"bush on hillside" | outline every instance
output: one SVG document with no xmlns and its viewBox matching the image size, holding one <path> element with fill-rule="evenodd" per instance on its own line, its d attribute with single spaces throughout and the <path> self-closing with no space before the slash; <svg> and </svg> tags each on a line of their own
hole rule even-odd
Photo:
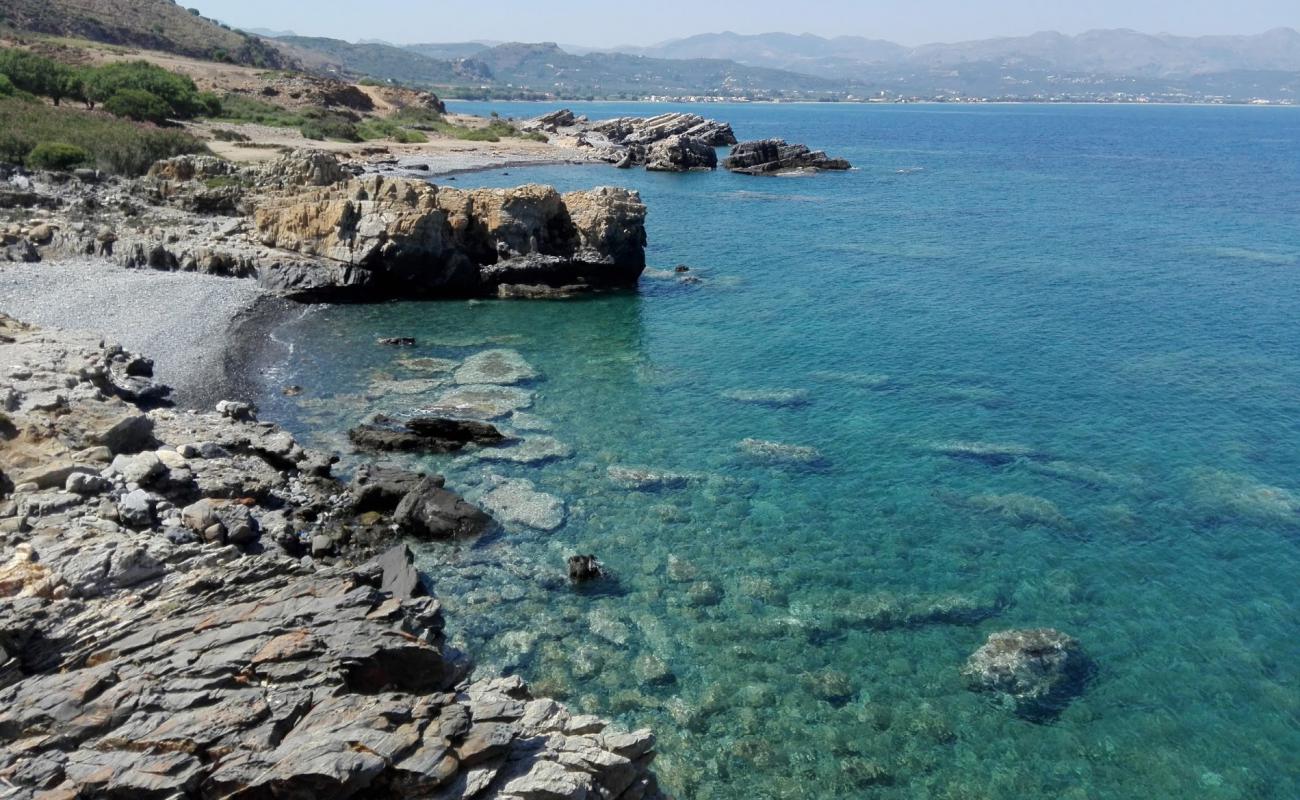
<svg viewBox="0 0 1300 800">
<path fill-rule="evenodd" d="M 0 74 L 0 97 L 11 97 L 16 93 L 17 89 L 8 76 L 4 74 Z"/>
<path fill-rule="evenodd" d="M 34 94 L 51 98 L 57 105 L 64 97 L 77 97 L 79 84 L 76 71 L 66 65 L 24 50 L 0 49 L 0 74 L 6 75 L 15 88 Z"/>
<path fill-rule="evenodd" d="M 89 163 L 91 159 L 90 153 L 80 147 L 60 142 L 44 142 L 35 146 L 26 156 L 26 165 L 30 168 L 52 170 L 68 170 Z"/>
<path fill-rule="evenodd" d="M 140 122 L 149 122 L 160 125 L 165 124 L 172 109 L 165 101 L 150 92 L 139 89 L 120 89 L 103 103 L 104 110 L 116 116 Z"/>
<path fill-rule="evenodd" d="M 24 163 L 29 153 L 41 143 L 57 142 L 80 147 L 88 153 L 87 163 L 113 173 L 131 176 L 143 175 L 155 161 L 179 155 L 204 152 L 206 148 L 196 137 L 180 129 L 162 129 L 125 120 L 107 114 L 66 107 L 53 107 L 43 103 L 16 98 L 0 98 L 0 159 L 10 163 Z"/>
<path fill-rule="evenodd" d="M 181 119 L 188 119 L 208 111 L 206 102 L 200 95 L 193 81 L 188 77 L 174 73 L 144 61 L 111 64 L 87 70 L 83 73 L 82 84 L 85 97 L 89 103 L 104 103 L 123 91 L 146 92 L 164 102 L 169 110 L 165 116 Z"/>
</svg>

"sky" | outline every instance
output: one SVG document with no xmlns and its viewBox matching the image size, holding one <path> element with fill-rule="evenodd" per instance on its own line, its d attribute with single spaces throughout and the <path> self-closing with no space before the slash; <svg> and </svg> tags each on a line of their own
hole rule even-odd
<svg viewBox="0 0 1300 800">
<path fill-rule="evenodd" d="M 1300 28 L 1300 0 L 803 0 L 793 5 L 787 0 L 747 0 L 743 3 L 708 3 L 697 0 L 654 0 L 650 2 L 622 2 L 618 0 L 351 0 L 314 0 L 309 4 L 279 0 L 190 0 L 205 14 L 240 28 L 263 28 L 350 40 L 379 39 L 399 44 L 477 40 L 546 41 L 587 46 L 647 45 L 700 33 L 728 30 L 748 34 L 776 31 L 825 35 L 857 35 L 891 40 L 906 45 L 1021 35 L 1049 29 L 1073 34 L 1096 28 L 1131 28 L 1145 32 L 1189 35 L 1258 33 L 1279 26 Z"/>
</svg>

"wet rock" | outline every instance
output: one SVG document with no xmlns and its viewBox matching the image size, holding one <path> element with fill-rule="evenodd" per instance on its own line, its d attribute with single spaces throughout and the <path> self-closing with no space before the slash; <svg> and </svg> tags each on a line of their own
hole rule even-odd
<svg viewBox="0 0 1300 800">
<path fill-rule="evenodd" d="M 991 634 L 985 644 L 973 653 L 961 671 L 971 690 L 992 693 L 1011 706 L 1018 715 L 1033 721 L 1046 722 L 1058 716 L 1075 696 L 1082 692 L 1094 669 L 1077 640 L 1055 629 L 1043 628 L 1001 631 Z"/>
<path fill-rule="evenodd" d="M 478 458 L 487 461 L 509 462 L 533 465 L 560 459 L 566 459 L 573 456 L 573 450 L 571 446 L 551 436 L 539 435 L 527 436 L 521 443 L 507 447 L 485 449 L 477 453 Z"/>
<path fill-rule="evenodd" d="M 233 420 L 247 422 L 256 420 L 257 410 L 253 404 L 242 401 L 223 400 L 216 403 L 216 411 L 222 416 Z"/>
<path fill-rule="evenodd" d="M 424 478 L 399 504 L 394 515 L 394 521 L 405 530 L 415 535 L 437 539 L 470 536 L 483 532 L 492 523 L 489 516 L 460 496 L 443 488 L 438 480 Z"/>
<path fill-rule="evenodd" d="M 606 469 L 611 482 L 618 486 L 631 489 L 648 490 L 671 488 L 681 488 L 699 477 L 697 475 L 640 467 L 612 465 Z"/>
<path fill-rule="evenodd" d="M 1039 525 L 1064 530 L 1072 529 L 1073 525 L 1054 503 L 1044 498 L 1018 493 L 998 495 L 992 494 L 970 496 L 967 501 L 972 507 L 980 511 L 997 514 L 1017 525 Z"/>
<path fill-rule="evenodd" d="M 412 347 L 416 345 L 416 339 L 413 337 L 382 337 L 377 339 L 377 343 L 385 346 Z"/>
<path fill-rule="evenodd" d="M 1019 444 L 964 441 L 951 441 L 932 444 L 929 449 L 933 452 L 956 459 L 973 461 L 992 466 L 1003 466 L 1013 463 L 1019 459 L 1033 459 L 1041 457 L 1037 451 Z"/>
<path fill-rule="evenodd" d="M 724 168 L 733 172 L 754 175 L 769 175 L 801 171 L 835 170 L 839 171 L 851 169 L 850 163 L 842 159 L 832 159 L 822 151 L 813 151 L 804 144 L 788 144 L 781 138 L 738 143 L 722 163 Z"/>
<path fill-rule="evenodd" d="M 506 437 L 493 425 L 479 421 L 427 416 L 414 418 L 401 422 L 381 415 L 372 423 L 360 425 L 349 431 L 349 438 L 358 449 L 381 452 L 415 452 L 444 453 L 458 451 L 470 444 L 493 445 L 504 441 Z"/>
<path fill-rule="evenodd" d="M 604 574 L 603 566 L 594 555 L 573 555 L 567 559 L 569 581 L 576 583 L 581 583 L 601 578 Z"/>
</svg>

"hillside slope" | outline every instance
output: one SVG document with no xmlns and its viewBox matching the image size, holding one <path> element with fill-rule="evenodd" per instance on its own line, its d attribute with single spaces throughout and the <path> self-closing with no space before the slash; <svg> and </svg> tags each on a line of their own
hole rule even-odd
<svg viewBox="0 0 1300 800">
<path fill-rule="evenodd" d="M 88 39 L 99 42 L 145 48 L 199 58 L 238 63 L 267 68 L 284 68 L 294 66 L 293 60 L 271 43 L 253 35 L 230 29 L 193 13 L 169 0 L 0 0 L 0 16 L 5 24 L 17 30 Z"/>
</svg>

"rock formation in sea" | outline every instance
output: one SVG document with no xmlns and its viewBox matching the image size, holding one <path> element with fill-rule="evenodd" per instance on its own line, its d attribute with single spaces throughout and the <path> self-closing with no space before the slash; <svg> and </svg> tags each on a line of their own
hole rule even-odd
<svg viewBox="0 0 1300 800">
<path fill-rule="evenodd" d="M 39 329 L 0 316 L 0 362 L 7 366 L 0 399 L 0 770 L 6 797 L 209 798 L 213 797 L 444 798 L 656 798 L 651 732 L 617 733 L 596 717 L 575 715 L 555 701 L 533 697 L 519 677 L 470 676 L 469 660 L 445 643 L 443 612 L 394 535 L 470 535 L 492 521 L 433 477 L 383 467 L 364 466 L 349 488 L 331 476 L 331 458 L 300 447 L 287 432 L 256 420 L 248 404 L 223 404 L 223 414 L 180 411 L 165 406 L 166 389 L 150 382 L 150 362 L 87 335 Z"/>
<path fill-rule="evenodd" d="M 404 297 L 534 296 L 635 286 L 645 266 L 645 207 L 636 191 L 605 187 L 562 194 L 547 186 L 523 186 L 512 189 L 460 190 L 417 180 L 372 175 L 355 177 L 330 154 L 300 150 L 259 168 L 243 168 L 211 157 L 185 156 L 158 163 L 147 178 L 128 180 L 92 174 L 72 180 L 49 174 L 0 175 L 22 191 L 0 191 L 0 203 L 50 209 L 49 215 L 16 231 L 0 258 L 35 261 L 47 256 L 101 256 L 126 267 L 192 271 L 258 279 L 264 287 L 294 299 L 345 302 Z"/>
<path fill-rule="evenodd" d="M 972 690 L 990 693 L 1007 703 L 1018 715 L 1034 721 L 1048 721 L 1059 715 L 1074 697 L 1081 693 L 1094 668 L 1076 639 L 1054 628 L 1002 630 L 990 635 L 986 643 L 973 653 L 961 671 Z"/>
<path fill-rule="evenodd" d="M 780 139 L 741 142 L 734 147 L 722 163 L 723 168 L 733 172 L 752 175 L 770 175 L 803 171 L 847 170 L 852 168 L 847 160 L 830 158 L 824 151 L 813 151 L 804 144 L 789 144 Z"/>
<path fill-rule="evenodd" d="M 714 148 L 733 145 L 738 141 L 730 125 L 694 114 L 671 112 L 647 118 L 624 117 L 593 123 L 566 109 L 544 115 L 523 124 L 524 130 L 540 130 L 572 138 L 576 147 L 589 148 L 599 159 L 625 168 L 644 165 L 648 170 L 682 172 L 714 169 L 717 165 L 717 155 Z"/>
</svg>

